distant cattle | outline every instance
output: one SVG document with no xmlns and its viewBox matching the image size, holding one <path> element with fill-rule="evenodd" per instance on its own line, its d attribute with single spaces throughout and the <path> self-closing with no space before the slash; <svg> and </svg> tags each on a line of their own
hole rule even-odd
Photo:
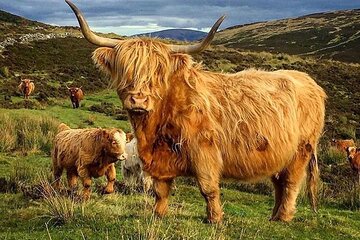
<svg viewBox="0 0 360 240">
<path fill-rule="evenodd" d="M 345 153 L 347 148 L 350 147 L 354 147 L 355 145 L 355 143 L 353 139 L 348 139 L 344 140 L 338 139 L 332 139 L 330 144 L 332 148 L 334 148 L 341 152 L 343 152 Z"/>
<path fill-rule="evenodd" d="M 67 87 L 67 90 L 68 88 L 70 98 L 73 108 L 79 108 L 80 104 L 80 101 L 83 100 L 84 96 L 84 94 L 82 90 L 82 86 L 80 87 Z"/>
<path fill-rule="evenodd" d="M 113 85 L 127 112 L 137 140 L 138 153 L 144 168 L 154 179 L 155 213 L 159 216 L 164 216 L 168 209 L 169 196 L 172 183 L 177 176 L 194 176 L 207 205 L 207 220 L 212 223 L 220 223 L 223 217 L 222 205 L 220 199 L 220 179 L 225 178 L 233 178 L 245 181 L 255 181 L 267 177 L 271 178 L 275 188 L 275 200 L 271 220 L 276 221 L 290 221 L 294 215 L 297 197 L 303 180 L 308 172 L 308 186 L 311 205 L 315 209 L 318 173 L 317 146 L 323 131 L 326 93 L 308 74 L 299 71 L 283 70 L 269 72 L 252 69 L 232 74 L 207 71 L 189 55 L 201 52 L 210 44 L 224 17 L 219 18 L 208 34 L 201 42 L 189 45 L 179 45 L 167 44 L 157 39 L 141 38 L 113 39 L 99 36 L 92 32 L 79 9 L 71 1 L 66 0 L 74 12 L 79 22 L 84 37 L 90 42 L 100 47 L 93 52 L 93 59 L 96 65 L 111 77 Z"/>
<path fill-rule="evenodd" d="M 35 90 L 35 86 L 33 82 L 33 80 L 27 79 L 22 79 L 21 82 L 18 87 L 19 91 L 23 94 L 24 98 L 24 99 L 28 99 L 30 94 Z"/>
<path fill-rule="evenodd" d="M 125 150 L 127 158 L 126 160 L 122 162 L 121 167 L 122 165 L 122 173 L 124 180 L 126 186 L 130 188 L 136 188 L 141 187 L 145 192 L 149 192 L 152 187 L 152 179 L 150 175 L 142 170 L 142 163 L 139 157 L 137 149 L 137 142 L 135 138 L 132 138 L 126 145 Z"/>
<path fill-rule="evenodd" d="M 116 176 L 115 165 L 116 161 L 126 159 L 125 147 L 126 139 L 125 133 L 121 130 L 115 129 L 103 129 L 99 128 L 79 129 L 71 129 L 63 123 L 58 126 L 58 133 L 55 137 L 52 155 L 53 172 L 54 176 L 54 188 L 59 190 L 59 182 L 64 168 L 67 173 L 67 177 L 69 188 L 72 189 L 76 186 L 78 177 L 81 179 L 83 187 L 83 198 L 88 199 L 90 195 L 91 178 L 96 178 L 105 175 L 107 179 L 107 185 L 104 189 L 103 193 L 112 193 L 114 190 L 114 184 Z"/>
<path fill-rule="evenodd" d="M 351 167 L 353 171 L 354 171 L 360 174 L 360 148 L 352 147 L 346 147 L 347 157 L 349 161 Z"/>
</svg>

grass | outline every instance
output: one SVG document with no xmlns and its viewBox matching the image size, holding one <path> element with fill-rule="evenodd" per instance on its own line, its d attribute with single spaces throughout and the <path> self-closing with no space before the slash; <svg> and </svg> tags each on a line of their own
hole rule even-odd
<svg viewBox="0 0 360 240">
<path fill-rule="evenodd" d="M 197 187 L 178 184 L 175 194 L 171 199 L 169 213 L 165 218 L 159 219 L 153 216 L 152 209 L 153 199 L 141 194 L 126 195 L 114 194 L 106 196 L 99 196 L 93 192 L 91 200 L 85 203 L 77 203 L 65 198 L 59 198 L 54 205 L 67 203 L 71 213 L 67 222 L 56 222 L 53 218 L 54 213 L 49 212 L 49 204 L 47 200 L 31 201 L 18 194 L 0 194 L 0 207 L 4 214 L 0 221 L 0 238 L 5 239 L 51 239 L 77 239 L 81 238 L 92 239 L 281 239 L 285 238 L 292 239 L 337 239 L 342 238 L 355 239 L 359 237 L 358 224 L 360 220 L 360 213 L 328 207 L 321 208 L 318 214 L 312 213 L 306 205 L 299 204 L 297 216 L 292 223 L 283 223 L 271 222 L 267 221 L 273 201 L 272 197 L 241 192 L 231 189 L 222 189 L 222 198 L 225 215 L 225 221 L 220 225 L 211 225 L 203 223 L 205 208 L 203 199 L 198 191 Z"/>
<path fill-rule="evenodd" d="M 341 238 L 354 239 L 359 238 L 358 222 L 360 218 L 357 188 L 349 183 L 350 167 L 338 156 L 325 151 L 320 157 L 322 174 L 322 187 L 320 193 L 321 206 L 318 214 L 312 213 L 304 197 L 300 197 L 296 216 L 293 222 L 289 223 L 268 222 L 268 218 L 273 205 L 272 188 L 269 182 L 252 185 L 227 181 L 221 184 L 222 200 L 225 218 L 221 225 L 210 225 L 203 222 L 205 215 L 205 203 L 193 179 L 181 178 L 176 181 L 176 188 L 170 202 L 169 213 L 164 219 L 159 219 L 153 215 L 154 197 L 132 191 L 126 194 L 121 188 L 114 194 L 103 196 L 99 194 L 100 186 L 104 186 L 106 181 L 104 177 L 93 180 L 91 200 L 87 202 L 79 202 L 77 198 L 53 192 L 51 186 L 51 161 L 48 148 L 41 148 L 36 140 L 46 138 L 48 144 L 59 122 L 64 122 L 73 127 L 119 127 L 128 131 L 130 127 L 128 122 L 116 120 L 113 116 L 90 111 L 91 107 L 104 103 L 103 106 L 121 107 L 116 94 L 111 89 L 94 94 L 88 94 L 79 109 L 72 109 L 69 99 L 54 98 L 47 104 L 42 104 L 34 109 L 2 109 L 0 130 L 4 133 L 0 137 L 15 137 L 18 130 L 25 132 L 26 139 L 30 136 L 35 136 L 29 145 L 15 145 L 21 140 L 0 141 L 0 180 L 5 181 L 0 192 L 0 239 L 179 239 L 337 239 Z M 117 180 L 122 181 L 119 163 L 117 169 Z M 14 102 L 21 105 L 22 99 L 14 98 Z M 348 119 L 342 118 L 339 122 L 346 123 Z M 5 147 L 8 143 L 11 147 Z"/>
</svg>

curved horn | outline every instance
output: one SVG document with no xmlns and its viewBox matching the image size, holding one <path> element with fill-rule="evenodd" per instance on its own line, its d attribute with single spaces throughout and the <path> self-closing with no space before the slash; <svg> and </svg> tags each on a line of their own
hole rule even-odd
<svg viewBox="0 0 360 240">
<path fill-rule="evenodd" d="M 69 91 L 69 89 L 70 89 L 67 85 L 66 83 L 65 85 Z"/>
<path fill-rule="evenodd" d="M 191 45 L 169 45 L 169 48 L 170 46 L 172 52 L 177 53 L 188 53 L 188 54 L 201 52 L 203 50 L 210 44 L 214 37 L 216 32 L 220 25 L 222 23 L 226 16 L 224 15 L 220 17 L 213 26 L 208 34 L 205 39 L 203 39 L 200 43 Z"/>
<path fill-rule="evenodd" d="M 80 25 L 81 30 L 84 36 L 89 42 L 98 46 L 109 47 L 113 47 L 122 41 L 115 39 L 107 38 L 98 36 L 91 31 L 88 24 L 87 23 L 81 12 L 71 1 L 67 0 L 64 1 L 68 4 L 75 14 L 77 18 Z"/>
</svg>

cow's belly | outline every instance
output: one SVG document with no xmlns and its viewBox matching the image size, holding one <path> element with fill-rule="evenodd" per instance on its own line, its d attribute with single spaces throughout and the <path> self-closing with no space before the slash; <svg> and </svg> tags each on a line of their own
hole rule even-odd
<svg viewBox="0 0 360 240">
<path fill-rule="evenodd" d="M 247 156 L 236 155 L 224 157 L 223 162 L 223 167 L 222 176 L 225 178 L 233 178 L 238 179 L 244 181 L 254 181 L 268 177 L 269 177 L 279 172 L 285 168 L 293 159 L 296 151 L 289 151 L 285 152 L 279 150 L 278 152 L 274 151 L 264 151 L 266 152 L 255 151 L 251 153 Z"/>
<path fill-rule="evenodd" d="M 91 177 L 97 178 L 105 175 L 106 170 L 108 169 L 109 165 L 103 165 L 99 166 L 89 166 L 88 169 L 89 172 Z"/>
</svg>

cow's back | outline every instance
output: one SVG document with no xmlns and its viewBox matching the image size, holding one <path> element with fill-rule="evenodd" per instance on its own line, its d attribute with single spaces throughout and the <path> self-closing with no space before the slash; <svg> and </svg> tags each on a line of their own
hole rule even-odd
<svg viewBox="0 0 360 240">
<path fill-rule="evenodd" d="M 60 132 L 55 136 L 54 143 L 55 150 L 57 154 L 57 160 L 59 164 L 65 167 L 71 167 L 75 166 L 76 162 L 79 158 L 79 155 L 83 152 L 91 153 L 96 151 L 96 146 L 101 144 L 99 142 L 95 146 L 97 132 L 101 130 L 94 128 L 90 129 L 74 129 L 64 130 Z"/>
<path fill-rule="evenodd" d="M 219 115 L 223 116 L 219 121 L 224 130 L 223 137 L 219 139 L 224 165 L 224 176 L 239 178 L 245 180 L 255 179 L 259 176 L 269 176 L 287 166 L 297 151 L 301 142 L 317 142 L 322 131 L 324 119 L 324 110 L 325 92 L 308 75 L 295 71 L 279 71 L 271 72 L 252 70 L 247 70 L 230 76 L 222 86 L 223 92 L 221 98 L 225 107 Z"/>
</svg>

